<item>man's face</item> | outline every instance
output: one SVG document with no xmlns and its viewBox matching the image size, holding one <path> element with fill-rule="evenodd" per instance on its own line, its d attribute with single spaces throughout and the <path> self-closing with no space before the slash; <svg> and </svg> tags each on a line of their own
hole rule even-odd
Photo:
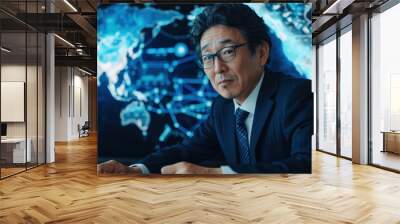
<svg viewBox="0 0 400 224">
<path fill-rule="evenodd" d="M 247 44 L 243 46 L 236 48 L 235 52 L 235 56 L 230 62 L 225 62 L 216 57 L 214 59 L 214 67 L 204 69 L 214 89 L 223 97 L 229 99 L 235 98 L 237 100 L 241 103 L 247 98 L 257 83 L 264 69 L 264 66 L 268 58 L 268 47 L 266 43 L 257 47 L 255 53 L 251 54 Z M 217 25 L 206 30 L 202 36 L 200 41 L 201 55 L 214 54 L 218 51 L 226 47 L 242 44 L 247 42 L 245 38 L 238 29 L 222 25 Z"/>
</svg>

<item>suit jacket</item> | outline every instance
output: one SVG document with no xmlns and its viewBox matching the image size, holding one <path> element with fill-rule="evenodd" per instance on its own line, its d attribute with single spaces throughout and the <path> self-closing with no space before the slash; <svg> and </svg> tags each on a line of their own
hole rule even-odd
<svg viewBox="0 0 400 224">
<path fill-rule="evenodd" d="M 219 96 L 214 100 L 209 116 L 195 132 L 193 137 L 184 139 L 180 144 L 165 148 L 151 154 L 140 161 L 153 173 L 159 173 L 163 166 L 182 161 L 198 163 L 211 158 L 222 152 L 226 162 L 234 171 L 241 173 L 311 173 L 311 138 L 313 131 L 313 99 L 310 80 L 296 78 L 277 73 L 273 73 L 266 71 L 257 100 L 250 141 L 250 165 L 239 164 L 238 150 L 236 145 L 234 111 L 233 99 L 225 99 Z"/>
</svg>

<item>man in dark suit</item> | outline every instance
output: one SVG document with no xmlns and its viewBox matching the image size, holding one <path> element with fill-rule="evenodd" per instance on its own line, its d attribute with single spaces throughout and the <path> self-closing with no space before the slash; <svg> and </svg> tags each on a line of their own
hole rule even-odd
<svg viewBox="0 0 400 224">
<path fill-rule="evenodd" d="M 262 19 L 248 6 L 240 4 L 218 4 L 206 8 L 203 12 L 199 14 L 194 22 L 192 34 L 200 59 L 201 64 L 213 87 L 221 95 L 214 100 L 209 117 L 195 132 L 194 137 L 184 139 L 182 143 L 158 151 L 146 157 L 139 162 L 128 167 L 115 161 L 109 161 L 98 166 L 99 173 L 158 173 L 173 174 L 240 173 L 311 173 L 311 137 L 313 130 L 313 99 L 311 91 L 311 81 L 304 79 L 300 79 L 277 73 L 269 72 L 265 67 L 268 61 L 271 43 L 268 36 L 267 27 Z M 198 164 L 219 154 L 223 155 L 227 165 L 219 167 L 206 167 Z"/>
</svg>

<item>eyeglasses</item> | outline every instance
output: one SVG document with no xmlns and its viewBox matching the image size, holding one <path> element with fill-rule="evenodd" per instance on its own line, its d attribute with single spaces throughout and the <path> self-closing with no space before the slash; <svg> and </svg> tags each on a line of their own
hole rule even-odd
<svg viewBox="0 0 400 224">
<path fill-rule="evenodd" d="M 235 58 L 236 54 L 236 49 L 247 44 L 248 43 L 243 43 L 241 44 L 229 46 L 222 48 L 215 53 L 213 54 L 206 54 L 201 56 L 200 65 L 205 69 L 213 68 L 214 66 L 215 57 L 218 57 L 218 59 L 224 62 L 229 62 L 233 60 Z"/>
</svg>

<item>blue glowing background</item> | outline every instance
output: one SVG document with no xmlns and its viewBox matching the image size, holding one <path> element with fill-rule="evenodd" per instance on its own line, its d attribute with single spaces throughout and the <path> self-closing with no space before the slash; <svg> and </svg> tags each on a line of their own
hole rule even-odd
<svg viewBox="0 0 400 224">
<path fill-rule="evenodd" d="M 201 12 L 204 5 L 144 5 L 120 3 L 100 6 L 98 10 L 97 57 L 98 69 L 98 108 L 99 114 L 98 150 L 99 161 L 111 158 L 121 158 L 138 159 L 165 146 L 176 143 L 184 137 L 191 137 L 194 131 L 207 116 L 212 100 L 217 94 L 212 88 L 205 74 L 196 64 L 196 55 L 189 35 L 190 27 L 196 15 Z M 263 18 L 270 29 L 270 34 L 273 45 L 270 54 L 269 68 L 274 71 L 281 71 L 294 76 L 311 78 L 311 5 L 295 3 L 279 4 L 248 3 Z"/>
</svg>

